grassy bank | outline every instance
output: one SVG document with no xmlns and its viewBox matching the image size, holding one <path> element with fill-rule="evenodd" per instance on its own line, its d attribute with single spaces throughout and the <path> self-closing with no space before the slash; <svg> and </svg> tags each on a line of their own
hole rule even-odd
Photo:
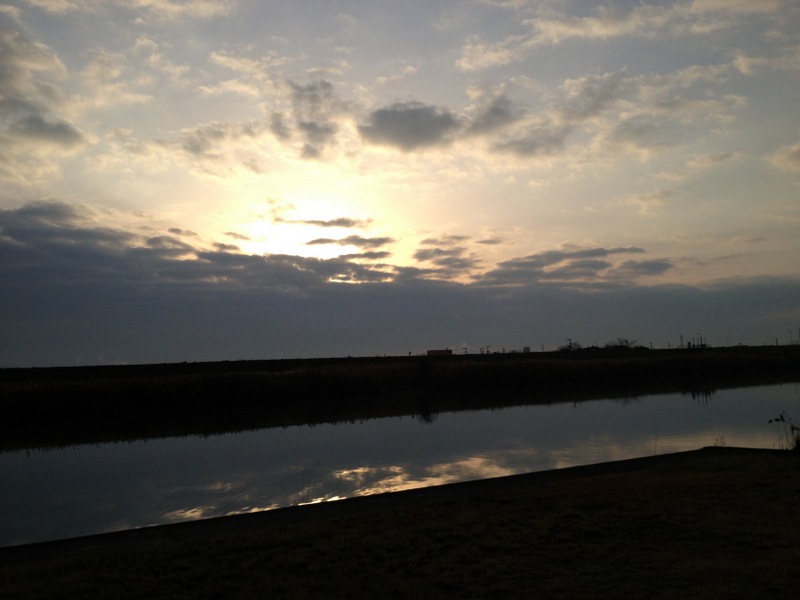
<svg viewBox="0 0 800 600">
<path fill-rule="evenodd" d="M 792 598 L 796 597 L 800 525 L 800 472 L 797 453 L 713 448 L 702 451 L 411 491 L 380 496 L 108 536 L 75 545 L 44 545 L 36 551 L 0 550 L 0 596 L 5 599 L 48 598 L 308 598 L 331 597 L 364 598 Z"/>
<path fill-rule="evenodd" d="M 0 369 L 0 450 L 191 434 L 212 434 L 251 428 L 343 421 L 397 415 L 418 415 L 425 419 L 439 412 L 664 392 L 708 393 L 718 388 L 800 380 L 800 346 L 778 347 L 743 347 L 690 351 L 614 350 L 592 349 L 571 352 L 437 357 L 393 357 L 262 361 L 35 369 Z"/>
</svg>

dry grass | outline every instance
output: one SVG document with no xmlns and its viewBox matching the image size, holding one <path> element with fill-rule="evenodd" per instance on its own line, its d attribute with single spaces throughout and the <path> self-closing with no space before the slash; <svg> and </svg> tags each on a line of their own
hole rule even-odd
<svg viewBox="0 0 800 600">
<path fill-rule="evenodd" d="M 484 482 L 445 497 L 419 495 L 376 511 L 367 500 L 358 511 L 347 510 L 290 522 L 273 519 L 247 531 L 202 538 L 180 536 L 175 541 L 115 547 L 68 556 L 30 557 L 0 567 L 0 598 L 237 598 L 276 597 L 421 598 L 787 598 L 796 596 L 800 525 L 800 466 L 796 453 L 754 452 L 720 449 L 623 473 L 611 467 L 604 473 L 552 482 L 535 477 L 513 479 L 513 485 Z M 0 554 L 0 560 L 13 558 L 13 554 Z"/>
</svg>

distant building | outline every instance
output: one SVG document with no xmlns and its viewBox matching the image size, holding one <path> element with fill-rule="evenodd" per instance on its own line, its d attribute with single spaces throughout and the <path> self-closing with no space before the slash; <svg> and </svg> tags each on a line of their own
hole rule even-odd
<svg viewBox="0 0 800 600">
<path fill-rule="evenodd" d="M 427 350 L 427 356 L 450 356 L 453 354 L 452 349 L 433 349 L 431 350 Z"/>
</svg>

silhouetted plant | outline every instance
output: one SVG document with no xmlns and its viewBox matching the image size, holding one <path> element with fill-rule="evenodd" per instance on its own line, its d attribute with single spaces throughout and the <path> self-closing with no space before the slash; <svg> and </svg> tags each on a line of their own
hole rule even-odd
<svg viewBox="0 0 800 600">
<path fill-rule="evenodd" d="M 780 448 L 795 451 L 800 451 L 800 426 L 796 425 L 791 417 L 783 410 L 778 417 L 769 420 L 769 423 L 779 423 L 782 429 L 782 437 L 779 443 Z"/>
<path fill-rule="evenodd" d="M 621 337 L 617 337 L 617 338 L 605 344 L 605 348 L 610 349 L 631 349 L 636 347 L 637 341 L 626 338 Z"/>
<path fill-rule="evenodd" d="M 582 349 L 582 345 L 579 343 L 570 339 L 566 345 L 559 346 L 558 350 L 563 352 L 564 351 L 576 351 Z"/>
</svg>

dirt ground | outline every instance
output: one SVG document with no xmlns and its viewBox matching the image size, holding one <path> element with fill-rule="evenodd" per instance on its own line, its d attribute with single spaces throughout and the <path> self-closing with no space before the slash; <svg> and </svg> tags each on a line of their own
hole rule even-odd
<svg viewBox="0 0 800 600">
<path fill-rule="evenodd" d="M 0 550 L 0 598 L 618 598 L 795 598 L 800 586 L 800 456 L 798 452 L 708 448 L 699 451 L 431 488 L 310 506 Z"/>
</svg>

